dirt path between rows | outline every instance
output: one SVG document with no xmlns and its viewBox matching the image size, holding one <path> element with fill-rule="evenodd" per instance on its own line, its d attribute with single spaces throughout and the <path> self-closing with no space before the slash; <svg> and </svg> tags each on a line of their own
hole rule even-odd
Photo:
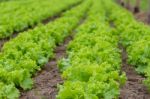
<svg viewBox="0 0 150 99">
<path fill-rule="evenodd" d="M 121 91 L 120 98 L 118 99 L 150 99 L 150 92 L 149 94 L 147 88 L 143 85 L 142 81 L 144 80 L 144 77 L 141 76 L 136 73 L 135 68 L 127 63 L 127 53 L 125 49 L 121 44 L 120 46 L 119 46 L 122 52 L 122 71 L 124 71 L 125 72 L 127 76 L 127 80 L 126 84 L 122 87 L 120 93 Z"/>
<path fill-rule="evenodd" d="M 41 23 L 45 25 L 49 23 L 49 22 L 53 22 L 54 21 L 60 17 L 62 16 L 62 14 L 68 10 L 69 10 L 78 5 L 82 3 L 84 1 L 81 0 L 81 1 L 71 5 L 70 6 L 63 9 L 61 9 L 63 10 L 59 12 L 54 15 L 47 18 L 41 21 Z M 10 37 L 5 37 L 7 38 L 0 39 L 0 50 L 1 50 L 4 44 L 10 40 L 16 37 L 19 33 L 31 30 L 38 26 L 38 24 L 35 24 L 34 26 L 26 28 L 18 32 L 14 32 Z"/>
</svg>

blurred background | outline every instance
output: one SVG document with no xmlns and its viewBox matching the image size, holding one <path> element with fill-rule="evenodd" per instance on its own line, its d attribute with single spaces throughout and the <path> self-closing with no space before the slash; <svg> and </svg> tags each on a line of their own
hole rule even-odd
<svg viewBox="0 0 150 99">
<path fill-rule="evenodd" d="M 134 14 L 137 19 L 146 23 L 150 24 L 150 0 L 115 0 L 117 3 L 129 10 Z"/>
</svg>

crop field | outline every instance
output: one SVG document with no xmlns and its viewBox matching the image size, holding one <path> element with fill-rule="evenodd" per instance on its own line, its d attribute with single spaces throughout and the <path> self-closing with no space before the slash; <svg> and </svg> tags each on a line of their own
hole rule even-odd
<svg viewBox="0 0 150 99">
<path fill-rule="evenodd" d="M 142 22 L 136 20 L 133 14 L 118 4 L 113 0 L 0 0 L 0 99 L 150 99 L 150 27 Z M 146 3 L 145 2 L 141 4 L 144 8 Z"/>
</svg>

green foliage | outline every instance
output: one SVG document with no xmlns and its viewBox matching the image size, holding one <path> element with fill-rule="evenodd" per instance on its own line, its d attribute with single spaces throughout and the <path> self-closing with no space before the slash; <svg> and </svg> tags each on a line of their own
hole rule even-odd
<svg viewBox="0 0 150 99">
<path fill-rule="evenodd" d="M 98 0 L 93 0 L 93 5 L 84 24 L 78 27 L 77 30 L 77 34 L 76 34 L 74 39 L 68 46 L 67 52 L 68 54 L 68 58 L 64 59 L 63 59 L 58 62 L 60 70 L 62 71 L 62 76 L 65 80 L 64 84 L 59 86 L 60 91 L 59 92 L 57 96 L 57 99 L 117 99 L 119 95 L 119 87 L 123 84 L 125 84 L 126 78 L 124 73 L 122 74 L 120 70 L 121 63 L 121 59 L 120 52 L 118 48 L 118 43 L 119 39 L 116 33 L 115 35 L 114 32 L 112 28 L 108 25 L 107 21 L 105 21 L 106 18 L 105 13 L 106 13 L 104 9 L 103 8 L 102 2 Z"/>
<path fill-rule="evenodd" d="M 0 99 L 17 99 L 15 98 L 19 97 L 19 92 L 14 86 L 14 84 L 5 85 L 4 83 L 0 83 L 0 90 L 1 88 L 0 93 Z"/>
<path fill-rule="evenodd" d="M 132 15 L 128 12 L 122 8 L 121 8 L 115 4 L 109 1 L 109 5 L 107 5 L 108 0 L 106 3 L 105 1 L 110 16 L 110 20 L 113 20 L 114 24 L 115 22 L 116 29 L 115 33 L 116 31 L 119 35 L 120 34 L 121 39 L 121 43 L 126 47 L 128 55 L 128 63 L 132 65 L 136 68 L 136 71 L 140 74 L 144 75 L 146 77 L 146 81 L 145 79 L 144 83 L 150 90 L 150 73 L 149 75 L 150 67 L 150 28 L 142 23 L 136 21 Z M 141 0 L 143 3 L 143 1 L 147 2 L 145 0 Z"/>
<path fill-rule="evenodd" d="M 31 78 L 32 75 L 36 73 L 36 71 L 40 69 L 44 64 L 48 62 L 49 58 L 53 58 L 53 50 L 57 44 L 62 43 L 65 37 L 69 35 L 70 33 L 79 22 L 84 15 L 91 3 L 90 0 L 88 0 L 68 11 L 61 17 L 55 21 L 47 24 L 48 25 L 40 25 L 33 30 L 21 33 L 15 38 L 4 44 L 2 51 L 0 54 L 0 83 L 4 83 L 4 87 L 0 87 L 0 99 L 16 99 L 19 95 L 19 91 L 15 88 L 21 88 L 25 90 L 30 89 L 32 88 L 33 82 Z M 73 0 L 69 2 L 76 2 Z M 1 90 L 5 90 L 3 91 L 1 95 Z M 4 89 L 7 88 L 10 87 L 9 89 Z M 71 15 L 69 14 L 73 14 L 73 16 Z"/>
<path fill-rule="evenodd" d="M 43 20 L 47 19 L 48 18 L 56 15 L 65 9 L 70 7 L 71 5 L 76 3 L 82 0 L 75 0 L 77 1 L 71 0 L 62 0 L 64 1 L 56 0 L 44 0 L 44 2 L 41 2 L 41 0 L 15 0 L 11 0 L 13 1 L 5 2 L 0 3 L 0 9 L 3 9 L 0 12 L 0 38 L 3 38 L 8 37 L 12 35 L 12 33 L 21 31 L 27 28 L 32 27 L 36 24 L 38 24 Z M 55 5 L 53 4 L 57 4 L 57 6 Z"/>
</svg>

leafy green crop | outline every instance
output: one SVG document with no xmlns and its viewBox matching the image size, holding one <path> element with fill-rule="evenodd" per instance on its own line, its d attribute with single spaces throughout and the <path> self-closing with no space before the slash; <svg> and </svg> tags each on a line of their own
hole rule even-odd
<svg viewBox="0 0 150 99">
<path fill-rule="evenodd" d="M 8 37 L 12 35 L 12 33 L 21 31 L 29 27 L 33 27 L 35 24 L 39 24 L 41 21 L 50 17 L 54 16 L 59 13 L 65 9 L 70 7 L 72 5 L 81 1 L 82 0 L 75 0 L 77 1 L 71 0 L 62 0 L 64 1 L 56 0 L 44 0 L 44 2 L 41 2 L 41 0 L 23 0 L 19 0 L 17 1 L 13 1 L 0 3 L 0 7 L 1 11 L 0 12 L 0 38 L 3 38 Z M 55 5 L 56 3 L 57 5 L 57 6 Z"/>
<path fill-rule="evenodd" d="M 68 54 L 68 58 L 60 60 L 58 63 L 60 68 L 62 72 L 62 76 L 65 80 L 64 84 L 59 86 L 59 92 L 57 96 L 57 99 L 117 99 L 119 95 L 119 87 L 125 83 L 126 79 L 125 74 L 120 72 L 121 60 L 120 52 L 118 48 L 118 43 L 119 39 L 117 35 L 114 32 L 112 28 L 111 29 L 108 23 L 107 23 L 105 14 L 106 14 L 105 10 L 103 8 L 102 2 L 98 0 L 93 0 L 93 5 L 88 14 L 88 17 L 84 24 L 80 26 L 79 27 L 73 41 L 69 44 L 67 52 Z"/>
<path fill-rule="evenodd" d="M 116 28 L 115 33 L 116 31 L 119 35 L 120 33 L 121 42 L 127 50 L 128 56 L 128 63 L 132 65 L 136 68 L 136 70 L 138 73 L 143 75 L 146 76 L 146 81 L 145 79 L 144 84 L 150 89 L 150 54 L 150 28 L 142 23 L 136 21 L 132 15 L 129 12 L 122 8 L 118 6 L 114 3 L 109 1 L 106 2 L 109 2 L 109 5 L 106 4 L 108 12 L 109 12 L 110 18 L 109 20 L 113 20 L 113 21 L 115 24 Z M 141 0 L 143 1 L 145 0 Z"/>
<path fill-rule="evenodd" d="M 0 54 L 0 84 L 3 83 L 2 87 L 0 86 L 0 99 L 6 99 L 4 98 L 11 99 L 16 99 L 19 95 L 19 91 L 15 88 L 23 88 L 24 90 L 31 89 L 33 84 L 31 77 L 37 70 L 40 70 L 41 66 L 48 62 L 48 59 L 53 57 L 53 50 L 57 44 L 62 43 L 65 37 L 69 35 L 70 33 L 78 24 L 90 5 L 91 2 L 88 0 L 79 5 L 64 13 L 64 15 L 55 21 L 47 24 L 48 25 L 40 25 L 33 30 L 21 33 L 15 38 L 4 44 L 2 51 Z M 10 89 L 5 89 L 8 88 Z"/>
</svg>

